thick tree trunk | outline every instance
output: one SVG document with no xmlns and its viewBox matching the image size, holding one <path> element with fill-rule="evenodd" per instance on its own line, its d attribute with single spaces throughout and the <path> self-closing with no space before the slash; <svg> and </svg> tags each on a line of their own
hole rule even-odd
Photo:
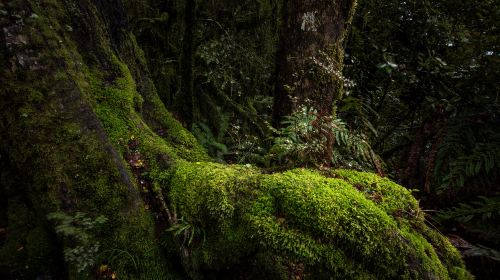
<svg viewBox="0 0 500 280">
<path fill-rule="evenodd" d="M 334 109 L 334 101 L 341 96 L 343 88 L 343 80 L 342 76 L 344 49 L 344 42 L 355 8 L 356 0 L 321 1 L 309 0 L 304 1 L 294 0 L 286 0 L 283 9 L 283 20 L 280 37 L 280 47 L 277 57 L 277 82 L 274 100 L 273 123 L 278 126 L 283 116 L 291 114 L 297 107 L 305 105 L 315 108 L 322 116 L 332 116 Z"/>
<path fill-rule="evenodd" d="M 184 31 L 182 43 L 181 72 L 181 88 L 177 99 L 180 103 L 179 110 L 182 115 L 183 121 L 190 127 L 197 119 L 199 108 L 198 99 L 194 90 L 194 78 L 193 74 L 194 62 L 194 34 L 196 6 L 196 0 L 186 0 L 184 10 Z"/>
<path fill-rule="evenodd" d="M 292 113 L 302 106 L 311 107 L 318 111 L 317 127 L 323 127 L 322 123 L 329 122 L 334 114 L 334 102 L 341 97 L 343 89 L 343 79 L 342 75 L 344 52 L 344 43 L 355 8 L 356 0 L 320 1 L 309 0 L 305 1 L 289 0 L 284 3 L 283 14 L 283 21 L 280 36 L 280 48 L 277 55 L 277 81 L 274 98 L 273 111 L 273 125 L 278 128 L 283 117 Z M 335 136 L 332 131 L 323 131 L 325 140 L 322 163 L 328 167 L 331 163 Z"/>
<path fill-rule="evenodd" d="M 155 236 L 165 222 L 161 217 L 161 209 L 154 209 L 162 193 L 154 193 L 149 178 L 141 174 L 194 151 L 192 160 L 204 160 L 208 159 L 193 137 L 174 120 L 160 101 L 133 36 L 130 32 L 121 1 L 42 1 L 20 0 L 0 3 L 0 151 L 2 163 L 8 163 L 19 177 L 15 185 L 0 179 L 0 193 L 5 194 L 0 209 L 0 278 L 15 279 L 33 279 L 55 276 L 63 265 L 57 263 L 63 255 L 53 241 L 54 231 L 46 216 L 49 212 L 60 212 L 70 215 L 82 211 L 92 218 L 102 215 L 109 219 L 98 239 L 91 239 L 92 244 L 100 244 L 99 262 L 106 261 L 106 256 L 117 250 L 127 252 L 132 258 L 123 258 L 110 265 L 113 270 L 139 280 L 138 269 L 143 273 L 164 274 L 167 265 Z M 68 265 L 70 275 L 76 276 L 78 263 Z M 64 248 L 71 248 L 73 242 L 62 239 Z M 135 266 L 135 259 L 150 265 L 142 267 Z M 169 144 L 179 145 L 179 150 Z M 1 168 L 2 177 L 6 170 Z"/>
</svg>

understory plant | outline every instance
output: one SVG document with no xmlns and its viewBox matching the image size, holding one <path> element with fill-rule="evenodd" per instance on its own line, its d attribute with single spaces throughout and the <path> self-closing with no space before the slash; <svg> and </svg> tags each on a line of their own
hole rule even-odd
<svg viewBox="0 0 500 280">
<path fill-rule="evenodd" d="M 364 134 L 360 132 L 350 129 L 343 120 L 330 117 L 319 117 L 317 109 L 304 106 L 289 116 L 286 116 L 282 122 L 282 128 L 277 131 L 278 135 L 274 140 L 274 143 L 269 152 L 268 157 L 277 165 L 283 165 L 291 167 L 319 167 L 325 165 L 331 165 L 339 167 L 348 167 L 364 170 L 376 167 L 378 159 L 377 155 L 373 151 Z M 332 151 L 332 156 L 325 162 L 324 155 L 330 148 Z M 334 137 L 334 141 L 329 141 L 330 134 Z"/>
<path fill-rule="evenodd" d="M 64 256 L 67 262 L 75 266 L 78 273 L 84 273 L 97 264 L 98 253 L 100 248 L 100 244 L 95 235 L 101 225 L 107 222 L 107 218 L 103 216 L 92 218 L 85 213 L 79 212 L 73 215 L 69 215 L 63 212 L 54 212 L 47 215 L 48 219 L 54 221 L 56 225 L 55 229 L 56 233 L 62 237 L 66 244 L 64 251 Z"/>
</svg>

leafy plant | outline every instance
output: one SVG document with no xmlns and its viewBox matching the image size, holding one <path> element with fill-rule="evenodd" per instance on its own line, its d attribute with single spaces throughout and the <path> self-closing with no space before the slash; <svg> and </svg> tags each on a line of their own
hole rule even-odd
<svg viewBox="0 0 500 280">
<path fill-rule="evenodd" d="M 490 179 L 494 179 L 492 171 L 500 166 L 500 133 L 495 131 L 493 127 L 499 124 L 485 122 L 484 118 L 468 114 L 459 117 L 451 121 L 447 127 L 445 136 L 438 150 L 436 167 L 434 171 L 436 178 L 438 174 L 445 174 L 439 183 L 439 190 L 443 191 L 451 188 L 455 189 L 462 188 L 465 184 L 473 179 L 476 184 L 489 185 L 493 185 Z"/>
<path fill-rule="evenodd" d="M 454 220 L 463 223 L 471 222 L 470 221 L 475 218 L 479 218 L 483 221 L 491 220 L 500 216 L 500 196 L 492 197 L 488 197 L 480 196 L 479 199 L 468 204 L 464 203 L 460 203 L 456 206 L 443 211 L 438 214 L 437 218 L 441 220 Z"/>
<path fill-rule="evenodd" d="M 203 240 L 205 240 L 205 234 L 204 230 L 200 227 L 198 227 L 184 220 L 184 218 L 180 218 L 177 224 L 173 225 L 168 229 L 167 230 L 168 232 L 172 232 L 174 236 L 182 237 L 182 241 L 185 243 L 187 242 L 187 246 L 191 245 L 195 237 L 195 235 L 202 236 L 203 236 Z"/>
<path fill-rule="evenodd" d="M 224 131 L 223 133 L 219 133 L 219 137 L 215 137 L 210 128 L 204 123 L 199 122 L 193 124 L 191 130 L 194 135 L 200 143 L 202 145 L 206 148 L 210 155 L 217 158 L 222 161 L 224 154 L 228 153 L 228 149 L 226 145 L 220 142 L 222 137 L 226 129 L 221 129 Z"/>
<path fill-rule="evenodd" d="M 324 134 L 319 133 L 321 129 L 312 125 L 317 118 L 317 111 L 311 108 L 303 107 L 291 115 L 286 117 L 282 122 L 282 127 L 278 132 L 279 136 L 274 139 L 274 145 L 271 147 L 269 155 L 276 163 L 294 166 L 313 166 L 321 164 L 319 156 L 326 148 L 326 138 Z"/>
<path fill-rule="evenodd" d="M 441 222 L 450 222 L 458 225 L 465 230 L 466 233 L 474 235 L 479 242 L 485 242 L 497 248 L 500 244 L 500 195 L 490 197 L 481 196 L 475 201 L 468 203 L 460 203 L 456 206 L 442 211 L 437 214 L 435 218 Z M 472 245 L 464 252 L 464 256 L 469 257 L 483 256 L 500 262 L 500 254 L 497 250 L 481 245 Z"/>
<path fill-rule="evenodd" d="M 279 137 L 275 138 L 274 144 L 270 150 L 269 156 L 273 158 L 279 164 L 283 164 L 291 166 L 320 166 L 324 164 L 338 166 L 356 167 L 360 169 L 365 169 L 373 165 L 376 157 L 364 134 L 350 130 L 344 122 L 340 119 L 334 119 L 330 117 L 319 117 L 318 113 L 314 108 L 302 107 L 290 116 L 285 117 L 282 123 L 283 127 L 278 131 Z M 333 150 L 331 162 L 327 163 L 323 162 L 323 155 L 329 149 Z M 333 143 L 328 141 L 329 135 L 333 135 L 336 139 Z M 333 148 L 328 146 L 333 144 Z"/>
<path fill-rule="evenodd" d="M 99 216 L 95 218 L 88 217 L 86 213 L 78 212 L 74 215 L 69 215 L 63 212 L 54 212 L 47 215 L 49 220 L 53 220 L 56 224 L 55 230 L 66 242 L 64 253 L 66 261 L 74 265 L 79 273 L 83 272 L 96 264 L 99 250 L 100 244 L 96 239 L 94 234 L 97 229 L 107 221 L 107 218 L 103 216 Z"/>
</svg>

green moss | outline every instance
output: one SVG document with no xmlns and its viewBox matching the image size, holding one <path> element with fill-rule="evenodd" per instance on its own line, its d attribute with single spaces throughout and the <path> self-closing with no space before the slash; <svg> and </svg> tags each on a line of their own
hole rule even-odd
<svg viewBox="0 0 500 280">
<path fill-rule="evenodd" d="M 304 265 L 304 274 L 313 279 L 326 273 L 344 279 L 378 279 L 385 278 L 420 279 L 425 278 L 450 279 L 450 273 L 456 268 L 441 261 L 435 249 L 420 232 L 415 230 L 406 222 L 398 222 L 406 217 L 396 217 L 387 213 L 400 206 L 411 205 L 417 209 L 416 202 L 406 190 L 395 184 L 367 173 L 356 173 L 349 171 L 334 171 L 340 173 L 359 176 L 359 183 L 370 183 L 374 181 L 388 185 L 391 190 L 383 195 L 394 196 L 394 201 L 389 199 L 384 203 L 377 203 L 368 199 L 347 180 L 323 177 L 316 172 L 305 170 L 295 170 L 269 175 L 260 174 L 256 169 L 239 166 L 227 166 L 211 163 L 196 163 L 178 162 L 170 174 L 170 199 L 179 216 L 193 228 L 200 228 L 205 236 L 198 236 L 192 250 L 195 263 L 202 268 L 216 270 L 242 262 L 246 257 L 262 252 L 283 260 L 284 266 L 296 263 Z M 397 204 L 395 200 L 403 197 L 408 200 Z M 457 263 L 457 268 L 463 268 L 463 264 Z"/>
<path fill-rule="evenodd" d="M 471 279 L 472 275 L 466 270 L 460 253 L 450 242 L 446 237 L 422 223 L 415 228 L 422 234 L 429 242 L 434 248 L 439 258 L 448 269 L 451 279 Z"/>
<path fill-rule="evenodd" d="M 156 118 L 160 124 L 156 129 L 164 129 L 165 137 L 160 137 L 155 133 L 152 130 L 135 109 L 140 108 L 143 102 L 143 98 L 137 91 L 135 82 L 127 66 L 116 58 L 114 54 L 110 54 L 113 62 L 120 71 L 117 74 L 118 76 L 112 84 L 106 83 L 97 68 L 90 76 L 91 97 L 95 104 L 95 110 L 114 146 L 118 148 L 123 154 L 126 143 L 132 138 L 138 139 L 141 144 L 142 151 L 151 156 L 158 154 L 166 154 L 172 159 L 183 158 L 191 160 L 208 160 L 208 156 L 190 133 L 185 129 L 168 113 L 159 100 L 151 96 L 149 103 L 153 98 L 153 103 L 156 104 Z"/>
<path fill-rule="evenodd" d="M 30 56 L 38 63 L 19 66 L 14 70 L 2 68 L 1 82 L 2 86 L 0 106 L 5 112 L 1 117 L 1 129 L 8 132 L 6 138 L 2 138 L 1 149 L 7 151 L 14 165 L 24 169 L 27 188 L 21 192 L 25 200 L 30 202 L 40 221 L 44 221 L 46 213 L 61 210 L 70 213 L 76 211 L 106 216 L 109 220 L 99 238 L 103 252 L 122 250 L 134 257 L 113 259 L 112 268 L 120 274 L 137 279 L 138 275 L 161 270 L 167 266 L 155 240 L 155 226 L 152 216 L 143 209 L 138 190 L 122 156 L 126 143 L 132 135 L 140 135 L 141 142 L 152 144 L 141 148 L 153 154 L 164 153 L 176 158 L 180 148 L 175 148 L 165 139 L 159 137 L 149 129 L 136 111 L 143 104 L 142 96 L 137 93 L 135 83 L 127 66 L 114 55 L 110 48 L 99 17 L 91 3 L 82 3 L 88 8 L 88 14 L 82 15 L 72 4 L 53 1 L 39 6 L 37 1 L 20 1 L 24 3 L 8 3 L 15 9 L 29 6 L 30 14 L 19 10 L 19 14 L 28 18 L 34 12 L 37 18 L 20 27 L 21 36 L 26 36 L 29 41 L 26 48 L 14 50 L 13 57 Z M 40 261 L 41 251 L 48 247 L 43 242 L 46 236 L 28 227 L 17 227 L 15 223 L 9 223 L 8 230 L 17 234 L 10 234 L 7 248 L 2 246 L 2 255 L 14 255 L 19 245 L 28 244 L 21 252 L 30 252 L 26 257 L 9 261 L 9 265 L 23 268 L 25 263 L 40 264 L 33 271 L 52 270 L 46 262 Z M 78 46 L 90 42 L 80 42 L 70 34 L 65 26 L 72 24 L 68 11 L 74 11 L 73 17 L 88 17 L 85 22 L 96 23 L 93 45 L 96 56 L 103 52 L 107 54 L 100 62 L 89 63 L 81 57 Z M 135 257 L 156 266 L 137 268 Z M 29 215 L 15 215 L 21 225 L 30 220 Z M 75 273 L 71 273 L 70 278 L 78 277 Z M 196 147 L 193 136 L 191 146 Z M 17 269 L 11 275 L 18 275 Z M 204 155 L 200 148 L 198 154 Z"/>
<path fill-rule="evenodd" d="M 359 192 L 364 194 L 369 199 L 376 203 L 388 214 L 394 216 L 403 216 L 410 219 L 423 219 L 423 215 L 419 211 L 418 203 L 409 190 L 401 186 L 386 178 L 382 178 L 373 173 L 353 171 L 344 169 L 331 171 L 332 175 L 340 178 L 352 184 Z"/>
</svg>

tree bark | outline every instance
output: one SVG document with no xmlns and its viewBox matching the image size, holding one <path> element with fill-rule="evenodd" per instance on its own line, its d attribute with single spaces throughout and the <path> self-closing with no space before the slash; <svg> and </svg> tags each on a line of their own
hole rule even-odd
<svg viewBox="0 0 500 280">
<path fill-rule="evenodd" d="M 198 108 L 198 99 L 194 90 L 194 78 L 193 74 L 194 60 L 194 31 L 196 7 L 196 0 L 186 0 L 184 11 L 184 31 L 182 44 L 181 73 L 181 90 L 177 99 L 182 104 L 179 109 L 182 108 L 181 112 L 183 120 L 189 127 L 196 121 L 199 109 Z"/>
<path fill-rule="evenodd" d="M 315 108 L 321 116 L 331 116 L 334 112 L 334 102 L 342 95 L 343 87 L 343 80 L 342 75 L 344 51 L 344 41 L 350 25 L 356 4 L 356 0 L 320 1 L 308 0 L 304 1 L 294 0 L 288 0 L 284 2 L 283 15 L 283 21 L 280 34 L 280 46 L 277 56 L 277 82 L 275 90 L 273 110 L 273 125 L 279 126 L 283 116 L 289 115 L 299 107 L 304 105 Z"/>
<path fill-rule="evenodd" d="M 280 34 L 280 48 L 277 55 L 277 82 L 274 95 L 273 114 L 273 125 L 279 128 L 283 117 L 291 114 L 302 106 L 313 107 L 317 112 L 317 126 L 325 140 L 323 144 L 324 149 L 321 160 L 323 165 L 330 166 L 333 153 L 333 148 L 335 137 L 332 130 L 322 131 L 323 124 L 329 122 L 335 114 L 334 109 L 334 102 L 341 97 L 343 90 L 343 75 L 344 43 L 355 8 L 356 0 L 320 1 L 306 0 L 308 1 L 289 0 L 284 2 L 283 15 L 283 21 Z"/>
</svg>

